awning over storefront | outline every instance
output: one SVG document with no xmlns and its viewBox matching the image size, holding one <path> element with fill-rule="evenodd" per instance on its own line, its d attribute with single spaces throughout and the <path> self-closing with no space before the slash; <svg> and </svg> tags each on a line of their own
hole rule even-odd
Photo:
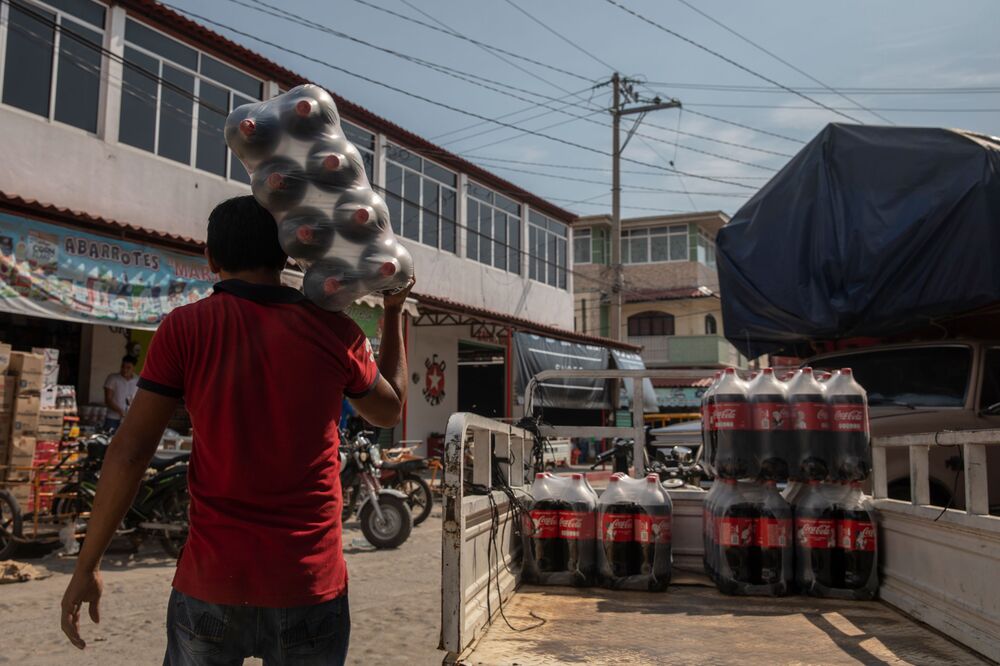
<svg viewBox="0 0 1000 666">
<path fill-rule="evenodd" d="M 203 257 L 170 251 L 152 245 L 106 237 L 0 212 L 0 311 L 86 323 L 120 325 L 138 329 L 154 329 L 168 312 L 176 307 L 196 301 L 211 292 L 214 279 Z"/>
<path fill-rule="evenodd" d="M 518 359 L 517 393 L 523 396 L 528 380 L 539 372 L 550 369 L 581 370 L 607 369 L 609 365 L 609 353 L 608 348 L 555 339 L 522 332 L 514 333 L 514 341 Z M 540 383 L 536 395 L 536 404 L 546 407 L 581 409 L 607 409 L 611 407 L 608 382 L 601 380 L 576 380 L 554 379 Z"/>
<path fill-rule="evenodd" d="M 646 369 L 644 361 L 638 353 L 611 348 L 610 353 L 616 367 L 623 370 L 635 370 Z M 654 387 L 650 379 L 642 379 L 643 406 L 644 412 L 650 412 L 654 413 L 658 411 L 658 403 Z M 634 389 L 633 384 L 634 380 L 627 379 L 622 381 L 630 405 L 633 398 Z"/>
</svg>

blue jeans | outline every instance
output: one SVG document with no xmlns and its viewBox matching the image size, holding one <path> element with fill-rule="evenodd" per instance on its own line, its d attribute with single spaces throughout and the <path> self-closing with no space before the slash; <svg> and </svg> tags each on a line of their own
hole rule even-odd
<svg viewBox="0 0 1000 666">
<path fill-rule="evenodd" d="M 346 658 L 350 632 L 350 618 L 347 594 L 317 605 L 289 608 L 264 608 L 248 606 L 231 606 L 207 603 L 188 596 L 172 589 L 168 606 L 167 625 L 168 641 L 163 666 L 240 666 L 246 657 L 262 657 L 265 666 L 299 665 L 304 666 L 344 665 Z"/>
</svg>

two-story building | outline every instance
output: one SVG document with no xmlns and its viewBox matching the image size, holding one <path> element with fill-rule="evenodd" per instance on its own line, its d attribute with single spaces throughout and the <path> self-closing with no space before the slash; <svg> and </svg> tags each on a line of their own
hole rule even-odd
<svg viewBox="0 0 1000 666">
<path fill-rule="evenodd" d="M 100 403 L 102 382 L 126 349 L 144 350 L 158 322 L 170 309 L 211 293 L 212 277 L 202 256 L 208 212 L 222 199 L 249 193 L 247 172 L 226 145 L 222 131 L 227 114 L 240 104 L 269 98 L 307 79 L 151 0 L 11 0 L 0 4 L 0 136 L 4 150 L 0 169 L 0 339 L 18 348 L 51 347 L 61 350 L 60 383 L 77 386 L 79 403 Z M 572 214 L 333 92 L 349 139 L 361 150 L 372 185 L 388 200 L 395 231 L 413 255 L 419 279 L 407 320 L 407 343 L 413 383 L 404 421 L 394 438 L 424 440 L 433 432 L 443 432 L 449 413 L 466 408 L 501 417 L 516 415 L 513 337 L 518 330 L 577 344 L 610 345 L 594 335 L 573 332 Z M 379 299 L 369 297 L 349 311 L 372 338 L 378 338 Z M 293 285 L 302 276 L 290 269 L 287 279 Z"/>
<path fill-rule="evenodd" d="M 716 233 L 729 219 L 724 213 L 717 211 L 651 216 L 622 219 L 621 258 L 624 269 L 620 339 L 642 348 L 641 355 L 648 368 L 721 368 L 727 366 L 745 367 L 746 361 L 722 335 L 722 317 L 718 289 L 714 240 Z M 610 336 L 613 272 L 610 262 L 611 217 L 607 215 L 580 217 L 574 226 L 574 318 L 576 330 L 581 333 Z M 705 372 L 693 372 L 689 378 L 654 381 L 660 406 L 665 411 L 687 411 L 698 406 L 700 393 L 707 385 Z"/>
</svg>

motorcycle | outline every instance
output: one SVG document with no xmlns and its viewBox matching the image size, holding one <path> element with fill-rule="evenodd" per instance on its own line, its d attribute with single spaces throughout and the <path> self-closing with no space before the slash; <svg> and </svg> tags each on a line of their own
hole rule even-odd
<svg viewBox="0 0 1000 666">
<path fill-rule="evenodd" d="M 413 521 L 406 493 L 393 488 L 382 488 L 380 481 L 380 469 L 383 464 L 378 445 L 370 441 L 373 433 L 369 431 L 359 431 L 352 439 L 342 432 L 340 451 L 340 478 L 343 496 L 342 521 L 346 522 L 353 514 L 358 516 L 362 532 L 369 543 L 379 549 L 396 548 L 406 541 L 412 531 Z"/>
<path fill-rule="evenodd" d="M 191 454 L 186 452 L 178 455 L 156 454 L 150 462 L 149 470 L 116 535 L 128 537 L 136 549 L 148 537 L 157 537 L 165 551 L 172 557 L 179 557 L 187 538 L 189 498 L 187 480 L 187 461 Z M 109 445 L 109 438 L 105 435 L 94 435 L 78 445 L 78 449 L 86 454 L 77 469 L 78 475 L 76 480 L 61 487 L 54 496 L 51 510 L 52 514 L 68 520 L 85 533 L 87 524 L 84 516 L 88 516 L 92 508 L 102 464 Z M 62 462 L 53 471 L 58 472 Z"/>
<path fill-rule="evenodd" d="M 392 488 L 404 492 L 407 496 L 407 502 L 412 513 L 414 526 L 421 524 L 431 513 L 433 506 L 433 497 L 428 482 L 420 476 L 420 470 L 428 469 L 428 463 L 426 459 L 412 455 L 412 449 L 407 447 L 383 451 L 380 481 L 383 488 Z"/>
<path fill-rule="evenodd" d="M 689 447 L 675 446 L 667 450 L 652 447 L 647 444 L 644 448 L 644 456 L 643 467 L 645 472 L 657 474 L 665 485 L 670 488 L 677 488 L 687 485 L 701 487 L 702 481 L 708 477 L 706 472 Z M 591 468 L 592 470 L 611 461 L 613 473 L 628 473 L 634 456 L 633 440 L 617 437 L 608 450 L 598 455 Z"/>
</svg>

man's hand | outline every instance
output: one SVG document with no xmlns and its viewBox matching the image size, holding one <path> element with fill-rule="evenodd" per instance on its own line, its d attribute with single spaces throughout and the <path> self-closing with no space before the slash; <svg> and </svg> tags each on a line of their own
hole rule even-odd
<svg viewBox="0 0 1000 666">
<path fill-rule="evenodd" d="M 395 308 L 400 308 L 404 303 L 415 283 L 415 277 L 412 277 L 406 286 L 398 292 L 391 294 L 385 294 L 383 297 L 383 305 L 384 309 Z"/>
<path fill-rule="evenodd" d="M 85 571 L 77 570 L 72 577 L 61 602 L 61 629 L 74 646 L 82 650 L 86 645 L 79 632 L 80 612 L 83 603 L 89 603 L 89 613 L 91 620 L 95 623 L 99 623 L 99 604 L 103 589 L 103 582 L 99 570 Z"/>
</svg>

